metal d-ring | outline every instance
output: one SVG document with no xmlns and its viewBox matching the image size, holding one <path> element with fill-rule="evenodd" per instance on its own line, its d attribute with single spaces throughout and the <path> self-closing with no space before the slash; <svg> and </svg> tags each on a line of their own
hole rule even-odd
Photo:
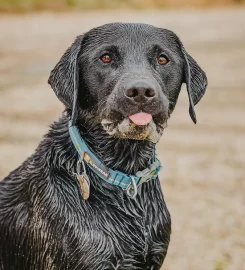
<svg viewBox="0 0 245 270">
<path fill-rule="evenodd" d="M 79 158 L 77 162 L 77 168 L 76 166 L 77 172 L 73 174 L 78 175 L 82 174 L 81 173 L 81 163 L 83 168 L 83 173 L 88 174 L 86 172 L 86 168 L 84 162 L 85 161 L 81 158 Z"/>
<path fill-rule="evenodd" d="M 137 187 L 135 180 L 133 176 L 130 176 L 131 180 L 131 184 L 133 185 L 130 185 L 128 190 L 127 191 L 128 196 L 132 198 L 133 199 L 135 198 L 138 192 Z M 133 194 L 129 191 L 131 191 L 132 188 L 133 190 Z"/>
</svg>

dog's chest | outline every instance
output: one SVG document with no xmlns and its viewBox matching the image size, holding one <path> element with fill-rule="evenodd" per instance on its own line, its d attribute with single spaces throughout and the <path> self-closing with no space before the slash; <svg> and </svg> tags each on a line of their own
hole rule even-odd
<svg viewBox="0 0 245 270">
<path fill-rule="evenodd" d="M 163 200 L 145 203 L 144 201 L 128 201 L 123 205 L 114 202 L 114 206 L 111 201 L 101 203 L 100 207 L 98 204 L 90 205 L 89 216 L 80 218 L 70 226 L 69 232 L 63 242 L 64 252 L 67 254 L 66 259 L 70 269 L 75 269 L 79 266 L 83 266 L 81 269 L 132 269 L 133 265 L 137 269 L 151 269 L 152 265 L 161 265 L 166 252 L 169 240 L 170 228 L 170 221 L 166 207 Z M 86 261 L 87 267 L 83 268 Z M 158 199 L 163 197 L 156 195 Z M 70 259 L 72 253 L 72 260 Z"/>
<path fill-rule="evenodd" d="M 115 194 L 112 196 L 98 195 L 92 192 L 89 200 L 85 201 L 78 196 L 74 188 L 67 198 L 60 195 L 60 193 L 53 193 L 57 195 L 49 198 L 51 207 L 42 208 L 41 212 L 36 212 L 36 217 L 33 221 L 33 230 L 32 238 L 42 244 L 38 246 L 37 256 L 43 254 L 40 264 L 46 267 L 39 269 L 44 269 L 55 270 L 59 269 L 66 270 L 100 270 L 118 269 L 122 270 L 127 269 L 160 269 L 166 253 L 169 241 L 170 233 L 170 217 L 162 195 L 158 179 L 155 183 L 146 183 L 135 200 L 124 196 L 119 200 Z M 69 192 L 63 192 L 65 196 Z M 62 204 L 62 208 L 57 206 Z"/>
</svg>

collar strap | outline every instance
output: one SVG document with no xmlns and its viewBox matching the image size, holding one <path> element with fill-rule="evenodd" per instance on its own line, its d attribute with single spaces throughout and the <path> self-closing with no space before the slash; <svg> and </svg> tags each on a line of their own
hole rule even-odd
<svg viewBox="0 0 245 270">
<path fill-rule="evenodd" d="M 157 177 L 158 173 L 161 168 L 161 164 L 159 160 L 154 156 L 154 162 L 150 166 L 150 167 L 138 172 L 134 175 L 126 174 L 117 170 L 114 170 L 106 167 L 96 156 L 89 148 L 81 136 L 76 126 L 73 125 L 72 120 L 69 123 L 69 133 L 72 141 L 79 155 L 81 162 L 85 162 L 91 170 L 95 173 L 102 179 L 108 183 L 117 186 L 121 187 L 123 190 L 127 190 L 128 193 L 131 197 L 135 197 L 137 194 L 137 189 L 140 184 L 153 180 Z"/>
</svg>

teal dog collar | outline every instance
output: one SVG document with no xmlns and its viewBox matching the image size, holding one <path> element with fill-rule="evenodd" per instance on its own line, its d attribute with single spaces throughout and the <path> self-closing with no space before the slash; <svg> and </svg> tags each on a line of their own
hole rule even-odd
<svg viewBox="0 0 245 270">
<path fill-rule="evenodd" d="M 76 126 L 72 125 L 72 120 L 69 123 L 69 133 L 72 141 L 78 153 L 80 158 L 80 162 L 87 164 L 90 169 L 106 182 L 116 186 L 118 186 L 127 191 L 128 195 L 134 199 L 137 194 L 138 186 L 144 183 L 156 178 L 161 167 L 160 161 L 156 158 L 154 153 L 154 162 L 147 168 L 142 171 L 138 171 L 135 175 L 126 174 L 117 170 L 113 170 L 105 166 L 88 147 L 84 140 L 80 135 L 78 130 Z"/>
</svg>

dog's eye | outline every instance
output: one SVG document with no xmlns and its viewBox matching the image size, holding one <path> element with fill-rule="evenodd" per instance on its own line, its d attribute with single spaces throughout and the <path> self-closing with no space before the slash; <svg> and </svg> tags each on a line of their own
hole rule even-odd
<svg viewBox="0 0 245 270">
<path fill-rule="evenodd" d="M 105 54 L 100 57 L 102 58 L 100 58 L 103 63 L 110 63 L 112 60 L 111 56 L 107 54 Z"/>
<path fill-rule="evenodd" d="M 165 55 L 161 54 L 161 56 L 160 54 L 157 60 L 160 65 L 164 65 L 168 63 L 169 61 L 167 57 Z"/>
</svg>

